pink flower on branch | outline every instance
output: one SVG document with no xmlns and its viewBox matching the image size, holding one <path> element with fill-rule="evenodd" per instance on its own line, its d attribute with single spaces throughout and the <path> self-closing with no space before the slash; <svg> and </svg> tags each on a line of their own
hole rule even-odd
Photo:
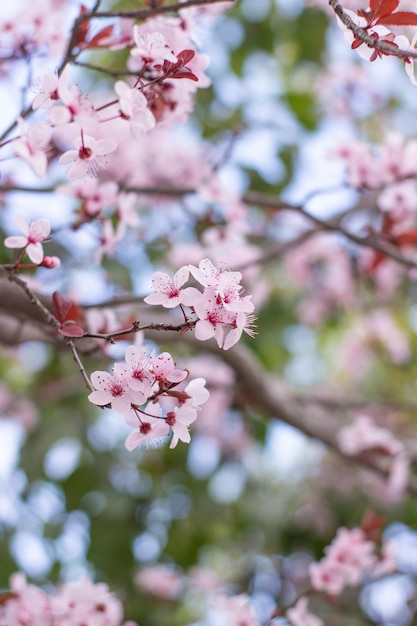
<svg viewBox="0 0 417 626">
<path fill-rule="evenodd" d="M 287 610 L 287 617 L 292 625 L 293 626 L 324 626 L 323 620 L 308 611 L 308 599 L 306 596 L 302 596 L 297 602 L 294 607 Z"/>
<path fill-rule="evenodd" d="M 187 281 L 189 277 L 189 268 L 183 265 L 175 274 L 173 278 L 164 272 L 158 271 L 153 275 L 152 282 L 152 287 L 155 293 L 151 294 L 143 299 L 145 302 L 152 305 L 161 305 L 166 308 L 173 308 L 182 304 L 187 306 L 191 306 L 201 297 L 201 293 L 197 289 L 192 287 L 180 289 Z"/>
<path fill-rule="evenodd" d="M 117 363 L 118 367 L 114 369 L 113 375 L 105 371 L 94 371 L 91 376 L 91 381 L 96 390 L 89 394 L 88 399 L 94 404 L 101 406 L 105 406 L 110 405 L 116 411 L 123 414 L 127 414 L 130 410 L 132 405 L 142 404 L 144 400 L 142 393 L 132 390 L 128 383 L 129 379 L 129 373 L 127 367 Z"/>
<path fill-rule="evenodd" d="M 162 407 L 157 403 L 149 403 L 144 410 L 134 409 L 125 414 L 125 422 L 135 430 L 129 434 L 125 442 L 126 449 L 130 451 L 143 444 L 151 445 L 169 434 L 169 427 L 162 415 Z"/>
<path fill-rule="evenodd" d="M 81 132 L 81 136 L 74 141 L 75 150 L 69 150 L 62 155 L 59 160 L 60 164 L 65 164 L 72 163 L 67 173 L 67 177 L 71 180 L 87 174 L 93 177 L 97 175 L 100 168 L 104 169 L 106 165 L 106 161 L 105 157 L 116 149 L 117 145 L 115 141 L 111 139 L 96 139 Z"/>
<path fill-rule="evenodd" d="M 32 262 L 36 264 L 41 264 L 44 257 L 42 242 L 48 238 L 51 230 L 49 222 L 47 219 L 40 219 L 36 220 L 29 225 L 25 218 L 19 215 L 16 219 L 17 224 L 24 235 L 22 236 L 11 236 L 6 238 L 4 242 L 5 246 L 9 248 L 25 248 L 27 254 Z"/>
<path fill-rule="evenodd" d="M 119 98 L 120 114 L 121 118 L 129 122 L 131 132 L 134 138 L 140 137 L 143 133 L 152 129 L 155 127 L 155 118 L 148 106 L 148 102 L 144 94 L 136 88 L 132 88 L 126 83 L 122 81 L 116 81 L 114 88 Z"/>
<path fill-rule="evenodd" d="M 36 123 L 28 129 L 22 118 L 19 118 L 18 123 L 20 133 L 20 137 L 13 142 L 14 150 L 17 156 L 26 161 L 30 166 L 35 174 L 40 177 L 45 176 L 48 163 L 46 152 L 52 136 L 52 131 L 51 127 L 44 123 Z"/>
<path fill-rule="evenodd" d="M 176 63 L 178 59 L 167 44 L 163 34 L 159 32 L 145 32 L 139 25 L 135 25 L 133 29 L 133 35 L 136 46 L 131 50 L 131 54 L 133 57 L 138 56 L 142 58 L 145 63 L 151 63 L 165 60 L 174 63 Z"/>
</svg>

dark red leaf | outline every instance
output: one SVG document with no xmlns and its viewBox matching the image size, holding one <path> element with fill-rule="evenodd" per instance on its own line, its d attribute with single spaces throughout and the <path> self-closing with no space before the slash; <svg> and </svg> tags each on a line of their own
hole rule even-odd
<svg viewBox="0 0 417 626">
<path fill-rule="evenodd" d="M 415 230 L 411 230 L 403 233 L 399 235 L 395 238 L 395 242 L 399 247 L 412 244 L 417 244 L 417 231 Z"/>
<path fill-rule="evenodd" d="M 78 26 L 75 37 L 74 46 L 78 47 L 83 44 L 86 40 L 88 32 L 89 26 L 89 21 L 85 20 Z M 81 4 L 80 11 L 81 15 L 88 12 L 88 8 Z"/>
<path fill-rule="evenodd" d="M 377 23 L 381 25 L 393 25 L 402 26 L 413 25 L 417 25 L 417 14 L 410 12 L 401 11 L 399 12 L 384 16 L 378 19 Z"/>
<path fill-rule="evenodd" d="M 89 41 L 86 48 L 98 48 L 103 47 L 101 43 L 104 38 L 104 40 L 112 35 L 113 31 L 113 25 L 109 25 L 100 31 L 93 37 Z"/>
<path fill-rule="evenodd" d="M 182 51 L 177 55 L 178 61 L 183 67 L 185 65 L 193 59 L 195 55 L 195 51 L 187 49 L 186 49 Z"/>
<path fill-rule="evenodd" d="M 374 11 L 373 20 L 378 20 L 379 17 L 385 16 L 393 13 L 398 6 L 400 0 L 380 0 L 374 4 L 377 4 L 373 10 Z"/>
<path fill-rule="evenodd" d="M 62 335 L 68 337 L 74 338 L 78 338 L 83 337 L 84 333 L 84 331 L 81 327 L 74 323 L 68 322 L 66 322 L 62 327 L 58 329 L 58 332 Z"/>
<path fill-rule="evenodd" d="M 70 310 L 72 306 L 72 302 L 67 298 L 63 296 L 57 291 L 55 291 L 52 296 L 52 299 L 55 316 L 56 318 L 61 324 L 64 323 Z"/>
<path fill-rule="evenodd" d="M 186 78 L 194 81 L 198 81 L 199 80 L 197 76 L 190 71 L 179 69 L 181 70 L 179 70 L 172 74 L 171 78 L 175 79 L 179 79 Z"/>
</svg>

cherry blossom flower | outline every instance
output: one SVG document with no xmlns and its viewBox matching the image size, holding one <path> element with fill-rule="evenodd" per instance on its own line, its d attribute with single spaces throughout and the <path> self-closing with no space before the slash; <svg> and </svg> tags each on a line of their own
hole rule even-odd
<svg viewBox="0 0 417 626">
<path fill-rule="evenodd" d="M 187 306 L 191 306 L 203 295 L 196 288 L 190 287 L 181 290 L 182 285 L 189 279 L 189 268 L 183 265 L 175 274 L 173 278 L 164 272 L 159 271 L 155 272 L 152 278 L 152 287 L 155 293 L 153 293 L 144 298 L 145 302 L 152 305 L 161 305 L 167 308 L 173 308 L 183 303 Z"/>
<path fill-rule="evenodd" d="M 130 388 L 127 381 L 129 375 L 128 368 L 120 366 L 115 370 L 113 375 L 105 371 L 96 371 L 92 373 L 91 378 L 92 383 L 96 390 L 89 394 L 88 399 L 94 404 L 101 406 L 111 405 L 114 410 L 120 413 L 125 414 L 129 412 L 132 404 L 141 404 L 143 400 L 143 394 L 135 391 Z"/>
<path fill-rule="evenodd" d="M 95 124 L 97 121 L 97 115 L 87 96 L 81 94 L 77 85 L 67 86 L 70 69 L 68 64 L 64 69 L 57 83 L 57 95 L 61 103 L 54 103 L 50 109 L 48 117 L 51 124 L 55 126 L 63 126 L 72 122 L 76 121 L 84 127 L 90 124 Z"/>
<path fill-rule="evenodd" d="M 104 209 L 115 205 L 118 197 L 118 184 L 114 181 L 99 181 L 95 178 L 84 178 L 80 180 L 75 180 L 57 187 L 57 191 L 67 196 L 79 199 L 82 203 L 79 212 L 83 218 L 88 219 L 99 216 Z"/>
<path fill-rule="evenodd" d="M 150 355 L 150 359 L 152 367 L 152 371 L 156 379 L 161 382 L 174 383 L 178 383 L 184 380 L 188 376 L 188 372 L 185 370 L 180 370 L 175 368 L 175 364 L 171 355 L 167 351 L 156 356 L 154 352 Z"/>
<path fill-rule="evenodd" d="M 130 433 L 126 439 L 125 444 L 127 450 L 131 451 L 142 444 L 146 444 L 150 445 L 155 443 L 163 437 L 166 437 L 169 433 L 169 426 L 162 417 L 162 407 L 157 403 L 152 402 L 148 404 L 144 410 L 132 409 L 127 413 L 125 413 L 125 420 L 128 425 L 135 429 L 134 432 Z"/>
<path fill-rule="evenodd" d="M 166 423 L 171 427 L 172 433 L 172 439 L 170 444 L 170 448 L 175 448 L 179 440 L 183 441 L 185 443 L 189 443 L 191 440 L 189 429 L 190 424 L 196 420 L 197 416 L 197 410 L 192 405 L 186 404 L 173 411 L 168 411 L 166 418 Z"/>
<path fill-rule="evenodd" d="M 332 595 L 339 595 L 346 585 L 359 585 L 364 573 L 374 567 L 377 562 L 377 558 L 374 552 L 375 548 L 374 542 L 367 539 L 364 531 L 360 528 L 354 528 L 350 530 L 340 527 L 332 543 L 325 549 L 326 555 L 317 563 L 312 563 L 309 568 L 309 572 L 311 583 L 314 589 L 325 591 Z"/>
<path fill-rule="evenodd" d="M 404 450 L 403 444 L 397 440 L 389 429 L 376 425 L 370 416 L 364 415 L 357 416 L 352 424 L 339 430 L 337 437 L 339 446 L 343 453 L 351 456 L 359 454 L 367 450 L 379 450 L 389 455 L 395 456 Z"/>
<path fill-rule="evenodd" d="M 111 139 L 96 139 L 93 137 L 82 133 L 80 137 L 75 139 L 74 144 L 76 149 L 65 152 L 60 158 L 59 163 L 64 164 L 72 163 L 66 175 L 70 180 L 88 174 L 91 176 L 97 176 L 99 169 L 106 167 L 106 161 L 105 157 L 116 149 L 117 145 L 115 141 Z"/>
<path fill-rule="evenodd" d="M 200 407 L 208 401 L 210 395 L 208 391 L 205 386 L 206 382 L 205 378 L 198 378 L 191 380 L 185 388 L 184 392 L 189 396 L 189 400 L 186 401 L 187 405 L 189 403 L 194 407 L 199 409 Z"/>
<path fill-rule="evenodd" d="M 24 236 L 11 236 L 6 238 L 4 242 L 5 246 L 9 248 L 26 248 L 26 253 L 34 264 L 41 264 L 44 257 L 43 251 L 43 247 L 41 243 L 47 239 L 51 230 L 49 221 L 46 219 L 40 219 L 36 220 L 29 225 L 25 218 L 19 215 L 16 219 L 17 224 L 22 232 L 24 233 Z"/>
<path fill-rule="evenodd" d="M 224 272 L 220 275 L 216 291 L 216 299 L 217 303 L 221 302 L 226 310 L 236 312 L 242 311 L 246 313 L 250 313 L 254 311 L 254 306 L 251 301 L 251 296 L 240 297 L 240 293 L 242 289 L 240 283 L 242 276 L 240 272 Z"/>
<path fill-rule="evenodd" d="M 96 251 L 94 257 L 96 262 L 100 263 L 104 254 L 110 257 L 114 256 L 117 244 L 121 239 L 124 233 L 119 229 L 115 229 L 111 220 L 110 219 L 106 219 L 102 221 L 102 233 L 101 233 L 99 246 Z"/>
<path fill-rule="evenodd" d="M 13 142 L 13 147 L 17 156 L 28 162 L 34 173 L 40 177 L 45 176 L 48 163 L 46 152 L 52 136 L 52 131 L 51 127 L 44 123 L 36 123 L 28 129 L 21 117 L 18 122 L 21 137 Z"/>
<path fill-rule="evenodd" d="M 142 92 L 135 88 L 131 88 L 128 84 L 122 81 L 116 81 L 114 88 L 119 98 L 120 114 L 122 118 L 129 121 L 130 129 L 134 138 L 137 138 L 145 132 L 155 128 L 155 118 L 148 106 L 148 101 Z"/>
<path fill-rule="evenodd" d="M 141 568 L 135 579 L 135 583 L 142 589 L 159 598 L 166 599 L 177 599 L 180 595 L 184 588 L 184 577 L 180 572 L 171 566 L 160 564 Z"/>
<path fill-rule="evenodd" d="M 195 335 L 197 339 L 204 341 L 214 337 L 219 347 L 226 350 L 236 344 L 244 331 L 252 337 L 254 333 L 251 327 L 254 321 L 254 316 L 241 311 L 237 313 L 232 311 L 227 311 L 220 300 L 217 297 L 215 287 L 207 287 L 201 298 L 194 306 L 195 313 L 199 318 L 195 327 Z M 225 329 L 230 330 L 225 338 Z"/>
<path fill-rule="evenodd" d="M 47 108 L 53 105 L 60 97 L 59 93 L 62 93 L 68 80 L 68 76 L 71 68 L 69 64 L 67 64 L 59 77 L 57 73 L 49 73 L 44 76 L 41 87 L 38 94 L 33 100 L 32 107 L 35 110 L 39 108 Z"/>
<path fill-rule="evenodd" d="M 134 40 L 136 45 L 131 51 L 132 57 L 139 56 L 147 63 L 166 60 L 176 64 L 178 59 L 167 44 L 164 36 L 159 32 L 148 32 L 141 29 L 140 25 L 135 25 L 133 29 Z"/>
<path fill-rule="evenodd" d="M 131 389 L 143 393 L 146 400 L 151 392 L 154 377 L 151 371 L 151 364 L 149 359 L 146 355 L 146 349 L 135 345 L 131 345 L 126 349 L 125 358 L 126 362 L 130 369 L 129 375 L 127 381 Z"/>
<path fill-rule="evenodd" d="M 248 596 L 245 594 L 230 597 L 224 594 L 220 593 L 215 595 L 213 603 L 214 609 L 222 614 L 226 615 L 228 620 L 227 625 L 230 626 L 260 626 L 259 622 L 256 618 L 253 610 L 250 604 Z"/>
<path fill-rule="evenodd" d="M 103 583 L 94 583 L 88 579 L 77 581 L 71 581 L 62 586 L 59 593 L 51 599 L 51 605 L 54 616 L 54 626 L 68 626 L 71 624 L 91 624 L 95 626 L 119 626 L 122 616 L 122 607 L 120 602 L 116 597 L 109 593 L 108 586 Z"/>
<path fill-rule="evenodd" d="M 290 622 L 294 626 L 324 626 L 323 620 L 308 611 L 308 599 L 306 596 L 302 596 L 297 602 L 294 607 L 288 609 L 286 615 Z"/>
<path fill-rule="evenodd" d="M 198 268 L 190 264 L 190 271 L 193 276 L 202 286 L 207 287 L 217 287 L 219 280 L 221 275 L 224 270 L 215 266 L 210 259 L 206 258 L 200 261 Z"/>
</svg>

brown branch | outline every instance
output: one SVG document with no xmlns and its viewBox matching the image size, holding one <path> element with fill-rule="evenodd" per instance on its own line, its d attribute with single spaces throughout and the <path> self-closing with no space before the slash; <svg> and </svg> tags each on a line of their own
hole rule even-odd
<svg viewBox="0 0 417 626">
<path fill-rule="evenodd" d="M 412 58 L 417 58 L 417 50 L 403 50 L 393 44 L 373 36 L 369 35 L 365 29 L 358 26 L 344 10 L 342 6 L 338 0 L 329 0 L 329 4 L 342 23 L 350 30 L 352 31 L 357 38 L 369 47 L 374 49 L 379 50 L 385 54 L 395 56 L 404 60 Z"/>
<path fill-rule="evenodd" d="M 84 22 L 94 19 L 117 18 L 124 19 L 122 18 L 134 19 L 143 21 L 158 14 L 175 13 L 184 8 L 203 5 L 214 4 L 223 0 L 185 0 L 187 1 L 174 4 L 146 8 L 146 9 L 110 11 L 88 11 L 79 15 L 74 21 L 72 29 L 72 34 L 63 59 L 58 69 L 58 75 L 60 74 L 67 63 L 74 61 L 82 49 L 75 53 L 78 31 Z M 235 0 L 230 0 L 232 4 Z"/>
</svg>

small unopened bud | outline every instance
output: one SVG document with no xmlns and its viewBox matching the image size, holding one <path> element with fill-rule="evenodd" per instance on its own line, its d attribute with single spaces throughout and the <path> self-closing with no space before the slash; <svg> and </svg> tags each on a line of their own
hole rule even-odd
<svg viewBox="0 0 417 626">
<path fill-rule="evenodd" d="M 39 266 L 45 267 L 49 269 L 53 269 L 58 268 L 61 264 L 61 262 L 59 258 L 55 256 L 44 256 L 42 261 Z"/>
</svg>

